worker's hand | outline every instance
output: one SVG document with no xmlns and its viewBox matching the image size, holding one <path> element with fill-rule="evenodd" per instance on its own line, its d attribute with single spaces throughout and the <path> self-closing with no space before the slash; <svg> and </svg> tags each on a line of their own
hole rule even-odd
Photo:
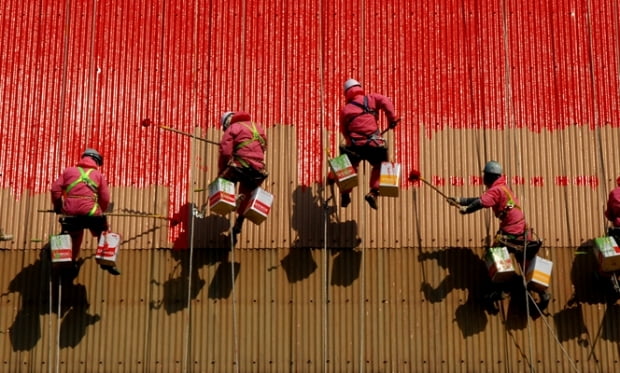
<svg viewBox="0 0 620 373">
<path fill-rule="evenodd" d="M 447 200 L 448 203 L 452 206 L 460 207 L 460 205 L 459 198 L 453 197 L 449 197 Z"/>
<path fill-rule="evenodd" d="M 400 121 L 400 119 L 395 119 L 395 120 L 389 123 L 389 127 L 390 129 L 394 129 L 398 124 Z"/>
<path fill-rule="evenodd" d="M 459 213 L 462 214 L 467 214 L 467 207 L 465 206 L 461 206 L 459 209 Z"/>
</svg>

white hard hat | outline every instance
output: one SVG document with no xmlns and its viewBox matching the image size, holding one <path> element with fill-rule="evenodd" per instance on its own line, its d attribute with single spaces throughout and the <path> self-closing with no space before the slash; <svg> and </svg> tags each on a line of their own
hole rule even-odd
<svg viewBox="0 0 620 373">
<path fill-rule="evenodd" d="M 484 173 L 499 175 L 503 174 L 502 166 L 496 161 L 491 161 L 487 162 L 483 170 Z"/>
<path fill-rule="evenodd" d="M 225 130 L 230 126 L 232 117 L 234 114 L 234 112 L 230 111 L 228 111 L 221 115 L 220 123 L 222 127 L 223 130 Z"/>
<path fill-rule="evenodd" d="M 361 83 L 354 79 L 347 79 L 349 80 L 345 81 L 343 88 L 344 93 L 345 92 L 352 87 L 356 86 L 360 86 L 361 88 Z"/>
</svg>

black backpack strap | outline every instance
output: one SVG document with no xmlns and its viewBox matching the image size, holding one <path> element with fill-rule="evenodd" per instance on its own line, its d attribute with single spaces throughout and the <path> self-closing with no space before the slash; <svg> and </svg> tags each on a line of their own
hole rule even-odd
<svg viewBox="0 0 620 373">
<path fill-rule="evenodd" d="M 375 109 L 371 109 L 368 104 L 368 97 L 364 95 L 364 100 L 363 104 L 359 103 L 355 101 L 351 101 L 350 104 L 352 104 L 362 109 L 364 111 L 356 116 L 356 117 L 360 115 L 366 114 L 370 114 L 376 117 L 377 116 L 377 112 Z"/>
</svg>

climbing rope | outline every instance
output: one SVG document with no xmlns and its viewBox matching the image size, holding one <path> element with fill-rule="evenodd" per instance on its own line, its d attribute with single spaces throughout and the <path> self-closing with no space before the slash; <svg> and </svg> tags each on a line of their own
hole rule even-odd
<svg viewBox="0 0 620 373">
<path fill-rule="evenodd" d="M 194 286 L 192 279 L 192 275 L 194 268 L 194 231 L 196 224 L 195 214 L 194 211 L 195 207 L 190 204 L 189 219 L 189 257 L 188 268 L 187 291 L 185 302 L 187 305 L 187 310 L 184 315 L 185 321 L 185 326 L 183 342 L 183 359 L 182 370 L 186 372 L 190 371 L 190 345 L 192 325 L 192 286 Z M 196 109 L 197 105 L 198 92 L 195 86 L 198 62 L 198 55 L 197 51 L 198 39 L 198 0 L 194 0 L 194 5 L 193 29 L 192 38 L 192 50 L 194 51 L 192 61 L 192 75 L 194 83 L 193 87 L 193 105 Z M 190 186 L 195 184 L 193 182 L 194 176 L 194 164 L 195 158 L 194 154 L 196 147 L 196 141 L 197 137 L 192 137 L 192 141 L 193 145 L 190 149 L 190 163 L 188 179 Z M 193 110 L 192 117 L 192 123 L 198 123 L 196 116 L 197 110 Z"/>
<path fill-rule="evenodd" d="M 528 304 L 530 299 L 535 308 L 541 316 L 541 318 L 548 329 L 550 333 L 566 358 L 570 364 L 573 371 L 575 372 L 579 372 L 579 370 L 575 363 L 574 359 L 570 355 L 559 339 L 557 335 L 553 330 L 553 328 L 547 320 L 542 311 L 538 306 L 531 294 L 528 291 L 527 294 L 526 304 L 527 302 Z"/>
<path fill-rule="evenodd" d="M 361 279 L 360 286 L 359 329 L 360 340 L 359 347 L 359 372 L 363 373 L 365 365 L 365 342 L 364 331 L 365 301 L 365 278 L 364 274 L 365 262 L 365 248 L 366 244 L 365 239 L 360 246 L 361 257 L 359 278 Z M 364 25 L 366 25 L 366 11 L 367 5 L 365 0 L 360 0 L 360 40 L 358 45 L 363 46 L 367 43 L 366 38 L 366 30 Z M 360 50 L 359 61 L 360 73 L 360 77 L 364 82 L 365 62 L 365 48 L 361 47 Z M 361 216 L 358 232 L 365 232 L 365 214 L 360 214 Z M 364 166 L 368 167 L 368 162 L 364 162 Z"/>
<path fill-rule="evenodd" d="M 516 154 L 520 152 L 513 135 L 514 121 L 514 109 L 512 105 L 512 80 L 510 63 L 509 58 L 510 54 L 509 41 L 508 5 L 506 1 L 502 1 L 502 33 L 505 56 L 504 63 L 505 73 L 506 121 L 508 132 L 507 140 L 506 162 L 509 164 L 514 164 L 512 158 L 513 153 L 510 149 L 514 146 Z M 533 335 L 530 327 L 529 306 L 527 284 L 525 276 L 525 268 L 521 268 L 521 276 L 525 293 L 525 306 L 527 318 L 526 323 L 526 327 L 528 338 L 529 360 L 534 356 L 533 347 Z M 523 260 L 525 264 L 528 238 L 527 232 L 524 241 Z M 535 371 L 534 365 L 530 363 L 530 371 L 533 372 Z M 517 167 L 517 172 L 523 173 L 521 167 Z M 521 154 L 518 154 L 517 159 L 521 159 Z"/>
<path fill-rule="evenodd" d="M 327 188 L 327 175 L 324 175 L 322 184 L 323 188 L 323 205 L 324 211 L 322 263 L 322 284 L 321 288 L 322 294 L 322 310 L 323 314 L 322 321 L 322 359 L 321 364 L 324 372 L 328 370 L 328 356 L 329 350 L 328 345 L 329 341 L 328 336 L 328 303 L 329 299 L 327 269 L 328 268 L 327 253 L 328 234 L 327 233 L 329 216 L 328 209 L 328 200 L 325 195 Z M 320 88 L 319 92 L 320 98 L 320 109 L 321 113 L 319 116 L 323 144 L 327 152 L 325 153 L 328 160 L 330 155 L 329 146 L 329 130 L 325 131 L 325 74 L 323 48 L 324 41 L 323 26 L 323 15 L 322 2 L 318 2 L 317 20 L 319 25 L 319 38 L 317 58 L 318 58 L 319 74 L 320 78 L 319 80 Z M 335 196 L 332 195 L 335 203 Z"/>
<path fill-rule="evenodd" d="M 235 255 L 233 227 L 233 215 L 231 212 L 230 219 L 230 228 L 229 232 L 230 242 L 230 251 L 231 255 L 230 259 L 231 273 L 231 291 L 232 307 L 233 329 L 234 351 L 234 361 L 235 371 L 238 372 L 239 370 L 239 336 L 236 304 L 237 302 L 235 288 Z"/>
<path fill-rule="evenodd" d="M 596 103 L 598 100 L 597 96 L 596 77 L 594 69 L 595 63 L 593 59 L 594 54 L 593 45 L 594 45 L 592 29 L 592 22 L 590 17 L 592 8 L 590 0 L 587 1 L 586 24 L 586 28 L 588 36 L 589 66 L 590 77 L 592 82 L 591 87 L 592 100 L 594 104 L 592 108 L 593 112 L 593 119 L 596 137 L 596 149 L 598 150 L 597 165 L 597 172 L 601 180 L 605 183 L 607 182 L 607 178 L 604 160 L 602 133 L 602 123 L 599 122 L 600 118 Z M 602 185 L 599 189 L 599 195 L 604 207 L 607 200 L 607 195 L 606 190 Z M 603 219 L 603 232 L 606 232 L 606 221 Z"/>
</svg>

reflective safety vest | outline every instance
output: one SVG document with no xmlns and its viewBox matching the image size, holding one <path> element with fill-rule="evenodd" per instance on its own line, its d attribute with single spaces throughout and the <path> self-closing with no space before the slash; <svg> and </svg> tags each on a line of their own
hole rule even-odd
<svg viewBox="0 0 620 373">
<path fill-rule="evenodd" d="M 66 198 L 84 198 L 88 199 L 93 198 L 95 202 L 93 208 L 89 211 L 88 216 L 94 215 L 98 208 L 98 193 L 97 195 L 98 188 L 98 184 L 93 180 L 89 176 L 94 169 L 89 169 L 85 172 L 83 168 L 79 167 L 78 168 L 81 176 L 71 183 L 66 189 L 64 193 Z M 95 194 L 91 196 L 69 195 L 69 194 L 72 189 L 80 183 L 85 183 Z"/>
<path fill-rule="evenodd" d="M 242 148 L 247 146 L 255 141 L 259 142 L 263 151 L 265 151 L 266 141 L 260 134 L 257 129 L 254 123 L 252 121 L 250 126 L 244 123 L 243 125 L 250 130 L 252 134 L 251 138 L 240 143 L 234 148 L 235 152 Z M 250 167 L 249 163 L 240 157 L 239 158 L 235 153 L 234 157 L 239 163 L 245 167 Z"/>
</svg>

